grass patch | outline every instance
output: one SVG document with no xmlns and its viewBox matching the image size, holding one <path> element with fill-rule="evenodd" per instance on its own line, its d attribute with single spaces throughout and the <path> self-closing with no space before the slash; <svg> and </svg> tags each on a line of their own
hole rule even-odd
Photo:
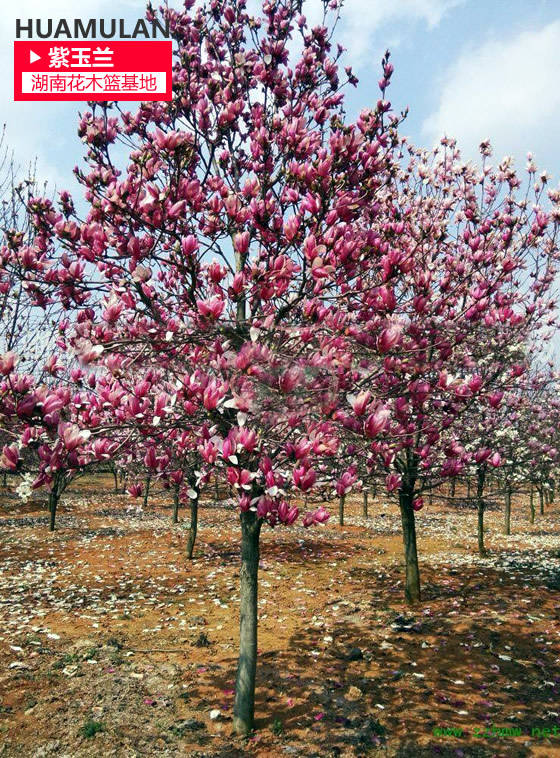
<svg viewBox="0 0 560 758">
<path fill-rule="evenodd" d="M 89 719 L 82 725 L 80 729 L 80 733 L 85 739 L 90 739 L 96 736 L 99 732 L 103 732 L 105 729 L 104 723 Z"/>
</svg>

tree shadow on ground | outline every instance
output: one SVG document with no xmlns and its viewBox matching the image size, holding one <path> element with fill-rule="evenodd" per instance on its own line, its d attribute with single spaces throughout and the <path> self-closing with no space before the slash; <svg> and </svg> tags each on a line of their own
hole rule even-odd
<svg viewBox="0 0 560 758">
<path fill-rule="evenodd" d="M 557 667 L 559 648 L 553 637 L 535 637 L 525 615 L 554 608 L 556 596 L 536 581 L 524 594 L 524 614 L 517 613 L 519 574 L 489 569 L 425 569 L 424 604 L 411 610 L 403 606 L 387 589 L 399 576 L 399 568 L 387 568 L 385 586 L 372 589 L 368 604 L 349 604 L 341 615 L 329 617 L 329 607 L 341 601 L 337 598 L 315 613 L 326 623 L 323 630 L 303 620 L 298 631 L 290 637 L 288 650 L 264 650 L 259 657 L 257 689 L 257 729 L 270 731 L 274 726 L 289 741 L 293 735 L 306 734 L 300 755 L 388 755 L 400 758 L 422 756 L 473 756 L 482 758 L 531 755 L 535 743 L 552 750 L 558 745 L 531 737 L 531 729 L 560 727 L 557 708 L 560 697 L 560 678 Z M 209 670 L 202 675 L 205 689 L 222 690 L 232 686 L 236 661 L 228 657 L 217 672 Z M 433 734 L 435 729 L 461 730 L 461 736 Z M 197 699 L 198 682 L 193 686 L 193 699 Z M 516 737 L 512 729 L 521 729 L 522 737 Z"/>
</svg>

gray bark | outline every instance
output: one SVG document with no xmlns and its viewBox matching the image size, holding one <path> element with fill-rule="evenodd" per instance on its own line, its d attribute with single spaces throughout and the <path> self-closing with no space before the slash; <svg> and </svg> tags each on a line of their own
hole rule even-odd
<svg viewBox="0 0 560 758">
<path fill-rule="evenodd" d="M 478 468 L 477 475 L 477 517 L 478 551 L 481 556 L 485 555 L 486 551 L 484 543 L 484 511 L 485 505 L 483 497 L 484 486 L 486 474 L 486 466 L 484 464 Z"/>
<path fill-rule="evenodd" d="M 187 539 L 187 558 L 192 561 L 194 547 L 196 542 L 198 519 L 198 488 L 197 491 L 197 499 L 190 499 L 190 526 Z"/>
<path fill-rule="evenodd" d="M 506 485 L 505 502 L 505 535 L 511 535 L 511 497 L 512 493 L 510 485 Z"/>
<path fill-rule="evenodd" d="M 414 604 L 420 601 L 421 597 L 420 588 L 420 579 L 415 528 L 415 513 L 413 507 L 413 494 L 412 490 L 402 489 L 399 493 L 399 501 L 402 523 L 406 575 L 405 582 L 405 599 L 410 604 Z"/>
<path fill-rule="evenodd" d="M 173 502 L 172 521 L 173 525 L 178 523 L 179 500 L 180 484 L 175 484 L 173 494 Z"/>
<path fill-rule="evenodd" d="M 145 485 L 143 502 L 143 506 L 144 510 L 147 507 L 148 503 L 149 493 L 150 491 L 151 475 L 147 475 L 146 479 L 145 480 Z"/>
<path fill-rule="evenodd" d="M 240 594 L 240 633 L 238 666 L 235 693 L 233 725 L 234 732 L 239 735 L 247 735 L 252 732 L 254 725 L 254 707 L 257 654 L 258 592 L 259 543 L 261 522 L 253 511 L 247 511 L 240 514 L 242 532 L 241 549 Z"/>
</svg>

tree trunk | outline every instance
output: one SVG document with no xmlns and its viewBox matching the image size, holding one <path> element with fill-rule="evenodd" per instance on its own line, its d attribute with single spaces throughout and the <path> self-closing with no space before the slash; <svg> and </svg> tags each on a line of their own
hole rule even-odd
<svg viewBox="0 0 560 758">
<path fill-rule="evenodd" d="M 451 498 L 455 498 L 456 487 L 456 483 L 455 479 L 452 479 L 450 485 L 450 494 Z"/>
<path fill-rule="evenodd" d="M 544 515 L 544 492 L 542 487 L 540 488 L 539 489 L 540 509 L 540 515 Z"/>
<path fill-rule="evenodd" d="M 240 593 L 240 626 L 239 657 L 235 693 L 233 727 L 236 734 L 247 735 L 252 732 L 254 725 L 254 708 L 257 655 L 258 591 L 259 545 L 261 522 L 253 511 L 245 511 L 240 515 L 242 532 L 241 547 Z"/>
<path fill-rule="evenodd" d="M 49 531 L 53 532 L 55 530 L 55 526 L 56 514 L 59 497 L 58 489 L 56 481 L 53 484 L 53 488 L 49 494 L 49 511 L 50 515 L 49 524 Z"/>
<path fill-rule="evenodd" d="M 7 488 L 7 473 L 5 470 L 3 473 L 3 488 Z"/>
<path fill-rule="evenodd" d="M 150 487 L 151 479 L 151 475 L 148 475 L 145 480 L 145 486 L 143 502 L 143 508 L 146 509 L 148 502 Z"/>
<path fill-rule="evenodd" d="M 341 495 L 339 498 L 339 524 L 340 526 L 344 526 L 344 515 L 345 499 L 345 495 Z"/>
<path fill-rule="evenodd" d="M 219 495 L 219 489 L 218 480 L 216 476 L 214 483 L 215 489 L 215 501 L 217 504 L 220 500 Z"/>
<path fill-rule="evenodd" d="M 478 550 L 480 555 L 483 556 L 487 553 L 484 544 L 484 510 L 485 506 L 483 496 L 484 487 L 486 472 L 485 466 L 479 466 L 477 473 L 477 504 L 478 522 L 477 526 L 478 542 Z"/>
<path fill-rule="evenodd" d="M 420 580 L 417 550 L 415 524 L 415 515 L 413 507 L 413 491 L 400 490 L 399 495 L 399 502 L 401 513 L 405 559 L 406 578 L 405 587 L 405 595 L 406 601 L 410 604 L 414 604 L 420 601 Z"/>
<path fill-rule="evenodd" d="M 534 525 L 535 517 L 534 493 L 534 488 L 533 483 L 531 483 L 530 488 L 530 523 Z"/>
<path fill-rule="evenodd" d="M 118 480 L 118 473 L 116 469 L 117 468 L 112 468 L 112 472 L 114 480 L 114 494 L 118 494 L 119 493 Z"/>
<path fill-rule="evenodd" d="M 180 484 L 175 484 L 174 488 L 173 497 L 173 502 L 172 521 L 173 525 L 178 523 L 179 500 Z"/>
<path fill-rule="evenodd" d="M 197 492 L 197 497 L 190 500 L 190 526 L 187 539 L 187 559 L 192 560 L 197 533 L 198 513 L 198 489 Z"/>
<path fill-rule="evenodd" d="M 364 488 L 363 493 L 363 516 L 364 518 L 368 518 L 368 490 Z"/>
<path fill-rule="evenodd" d="M 471 496 L 471 481 L 470 476 L 467 476 L 466 480 L 467 490 L 467 499 L 470 500 Z"/>
<path fill-rule="evenodd" d="M 506 485 L 505 500 L 505 535 L 510 535 L 511 533 L 511 487 L 508 485 Z"/>
</svg>

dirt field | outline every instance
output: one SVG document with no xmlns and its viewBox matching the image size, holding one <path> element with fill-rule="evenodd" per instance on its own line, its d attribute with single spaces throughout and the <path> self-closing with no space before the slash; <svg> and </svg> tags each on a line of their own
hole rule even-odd
<svg viewBox="0 0 560 758">
<path fill-rule="evenodd" d="M 260 628 L 256 735 L 246 742 L 230 736 L 238 627 L 238 522 L 235 512 L 223 505 L 203 504 L 194 562 L 184 559 L 185 523 L 171 526 L 171 495 L 156 493 L 144 514 L 129 510 L 130 497 L 112 494 L 109 478 L 98 477 L 80 481 L 64 495 L 54 535 L 47 532 L 47 514 L 39 500 L 24 506 L 12 494 L 0 490 L 0 656 L 0 756 L 68 756 L 318 756 L 560 756 L 560 508 L 553 506 L 530 527 L 526 499 L 515 499 L 511 537 L 501 536 L 503 512 L 487 512 L 489 557 L 481 560 L 476 553 L 476 512 L 428 505 L 417 516 L 423 588 L 423 604 L 412 611 L 403 603 L 400 520 L 395 504 L 377 499 L 365 521 L 358 498 L 347 503 L 347 526 L 339 528 L 335 514 L 324 528 L 263 529 L 260 581 Z"/>
</svg>

